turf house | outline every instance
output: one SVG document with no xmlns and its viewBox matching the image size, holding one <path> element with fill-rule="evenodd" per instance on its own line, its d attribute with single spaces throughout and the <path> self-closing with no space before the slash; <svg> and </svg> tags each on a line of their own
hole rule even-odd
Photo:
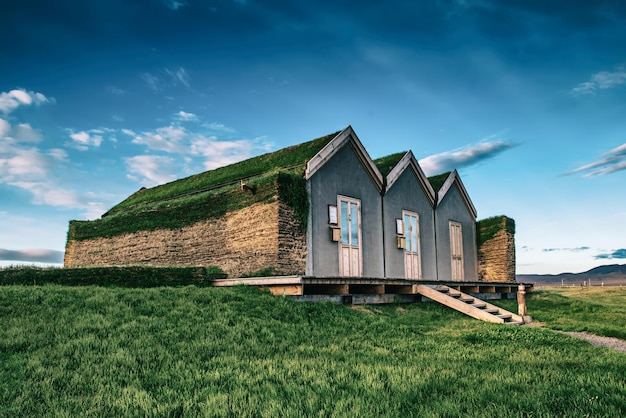
<svg viewBox="0 0 626 418">
<path fill-rule="evenodd" d="M 425 280 L 515 282 L 514 222 L 503 215 L 476 223 L 477 212 L 457 171 L 427 178 L 410 150 L 373 161 L 350 125 L 342 131 L 294 146 L 151 188 L 143 188 L 115 206 L 96 221 L 70 221 L 65 257 L 65 267 L 140 265 L 165 266 L 214 266 L 232 277 L 272 276 L 341 277 Z"/>
</svg>

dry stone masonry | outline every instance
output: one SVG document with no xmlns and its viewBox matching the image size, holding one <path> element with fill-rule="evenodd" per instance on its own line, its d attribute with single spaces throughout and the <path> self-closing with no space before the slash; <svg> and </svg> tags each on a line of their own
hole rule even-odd
<svg viewBox="0 0 626 418">
<path fill-rule="evenodd" d="M 481 243 L 478 249 L 478 276 L 480 281 L 489 282 L 516 282 L 515 257 L 515 249 L 514 232 L 506 227 L 507 222 L 513 222 L 512 219 L 502 216 L 499 221 L 498 230 L 491 238 Z"/>
<path fill-rule="evenodd" d="M 277 274 L 303 274 L 305 269 L 306 249 L 305 237 L 293 215 L 293 211 L 285 204 L 276 202 L 267 204 L 256 204 L 227 214 L 220 218 L 201 221 L 191 226 L 173 230 L 165 229 L 124 234 L 119 236 L 78 241 L 74 240 L 68 242 L 65 258 L 65 267 L 90 266 L 148 265 L 153 266 L 218 266 L 232 277 L 252 274 L 263 269 L 274 268 Z"/>
</svg>

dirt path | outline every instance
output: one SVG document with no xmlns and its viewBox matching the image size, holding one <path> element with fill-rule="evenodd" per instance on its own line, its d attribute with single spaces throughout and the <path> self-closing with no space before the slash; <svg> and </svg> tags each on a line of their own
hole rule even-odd
<svg viewBox="0 0 626 418">
<path fill-rule="evenodd" d="M 570 332 L 556 331 L 578 338 L 584 339 L 590 342 L 592 345 L 597 346 L 607 347 L 621 352 L 626 353 L 626 341 L 617 338 L 600 336 L 584 332 Z"/>
<path fill-rule="evenodd" d="M 525 326 L 531 327 L 544 328 L 556 332 L 569 335 L 573 337 L 586 340 L 595 346 L 607 347 L 621 352 L 626 353 L 626 341 L 621 339 L 610 337 L 606 337 L 584 332 L 569 332 L 550 329 L 544 322 L 533 321 Z"/>
</svg>

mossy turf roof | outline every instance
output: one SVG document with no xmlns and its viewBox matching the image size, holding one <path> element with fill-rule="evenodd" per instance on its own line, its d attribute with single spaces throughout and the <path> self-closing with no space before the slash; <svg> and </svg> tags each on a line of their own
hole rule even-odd
<svg viewBox="0 0 626 418">
<path fill-rule="evenodd" d="M 513 235 L 515 234 L 515 220 L 504 215 L 500 215 L 484 219 L 477 222 L 477 242 L 479 246 L 495 237 L 497 233 L 503 230 Z"/>
<path fill-rule="evenodd" d="M 291 170 L 279 170 L 252 179 L 248 182 L 249 188 L 245 190 L 237 185 L 231 185 L 208 191 L 165 201 L 146 203 L 117 212 L 103 218 L 89 221 L 71 221 L 67 239 L 79 241 L 98 238 L 107 238 L 123 234 L 162 229 L 172 229 L 183 228 L 205 220 L 219 218 L 230 212 L 259 203 L 272 203 L 278 198 L 294 210 L 294 214 L 304 232 L 308 215 L 308 196 L 306 192 L 306 183 L 302 175 Z"/>
<path fill-rule="evenodd" d="M 447 172 L 441 174 L 429 177 L 428 176 L 428 180 L 433 188 L 435 192 L 438 192 L 441 188 L 449 176 L 451 172 Z"/>
<path fill-rule="evenodd" d="M 340 132 L 335 133 L 293 146 L 216 169 L 208 171 L 151 188 L 141 189 L 111 209 L 107 214 L 112 214 L 138 205 L 167 200 L 198 192 L 206 191 L 245 179 L 258 176 L 282 169 L 304 165 Z"/>
<path fill-rule="evenodd" d="M 402 152 L 396 153 L 383 157 L 374 160 L 374 163 L 377 167 L 383 176 L 386 177 L 392 170 L 400 161 L 407 152 Z"/>
</svg>

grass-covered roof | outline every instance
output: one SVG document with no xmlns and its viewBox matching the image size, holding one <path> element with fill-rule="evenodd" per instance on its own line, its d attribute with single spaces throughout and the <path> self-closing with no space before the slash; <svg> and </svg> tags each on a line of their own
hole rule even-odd
<svg viewBox="0 0 626 418">
<path fill-rule="evenodd" d="M 433 188 L 435 192 L 438 192 L 441 188 L 449 176 L 451 172 L 447 172 L 441 174 L 429 177 L 428 176 L 428 180 Z"/>
<path fill-rule="evenodd" d="M 406 153 L 406 151 L 402 152 L 396 153 L 376 159 L 374 163 L 377 167 L 383 176 L 387 176 L 391 171 L 400 161 Z"/>
<path fill-rule="evenodd" d="M 112 208 L 108 214 L 112 214 L 139 205 L 147 204 L 153 202 L 163 201 L 227 185 L 231 183 L 272 172 L 280 169 L 291 168 L 305 164 L 338 134 L 337 132 L 332 134 L 270 153 L 248 159 L 237 163 L 191 176 L 151 188 L 140 190 Z"/>
<path fill-rule="evenodd" d="M 481 220 L 477 222 L 477 242 L 479 247 L 485 242 L 490 240 L 495 237 L 497 233 L 503 230 L 513 235 L 515 234 L 515 220 L 504 215 L 500 215 Z"/>
</svg>

